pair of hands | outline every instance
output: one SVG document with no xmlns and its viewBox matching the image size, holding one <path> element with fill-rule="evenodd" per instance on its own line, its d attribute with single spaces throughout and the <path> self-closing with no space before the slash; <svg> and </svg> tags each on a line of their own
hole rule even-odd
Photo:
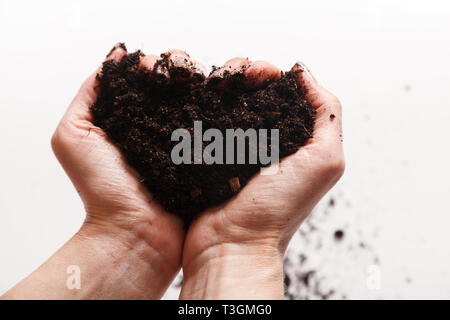
<svg viewBox="0 0 450 320">
<path fill-rule="evenodd" d="M 341 105 L 334 96 L 317 83 L 307 68 L 300 64 L 295 64 L 298 80 L 307 88 L 307 97 L 317 112 L 313 138 L 294 154 L 281 160 L 277 175 L 256 175 L 241 192 L 225 204 L 206 210 L 185 232 L 179 219 L 166 211 L 154 201 L 139 181 L 139 176 L 127 163 L 119 151 L 100 128 L 94 126 L 90 107 L 97 98 L 96 77 L 99 69 L 85 81 L 53 135 L 52 146 L 55 154 L 80 195 L 87 213 L 85 222 L 77 235 L 36 272 L 41 278 L 53 270 L 63 270 L 64 263 L 71 263 L 76 254 L 75 264 L 81 265 L 84 286 L 76 293 L 65 291 L 57 285 L 46 287 L 51 280 L 38 282 L 48 294 L 43 297 L 55 297 L 56 292 L 62 292 L 62 298 L 161 298 L 182 265 L 184 281 L 180 297 L 188 299 L 215 298 L 283 298 L 283 276 L 282 271 L 283 255 L 291 237 L 319 200 L 340 178 L 344 169 L 341 127 Z M 245 65 L 245 83 L 252 87 L 280 77 L 280 70 L 266 62 L 252 62 L 246 59 L 233 58 L 211 76 L 220 78 L 224 70 L 238 71 Z M 171 50 L 170 60 L 175 66 L 205 69 L 182 51 Z M 38 280 L 33 274 L 10 292 L 11 296 L 20 296 Z M 160 57 L 148 55 L 141 58 L 141 67 L 151 70 Z M 106 59 L 120 60 L 126 53 L 123 47 L 117 45 Z M 62 274 L 53 281 L 63 281 L 67 275 Z"/>
</svg>

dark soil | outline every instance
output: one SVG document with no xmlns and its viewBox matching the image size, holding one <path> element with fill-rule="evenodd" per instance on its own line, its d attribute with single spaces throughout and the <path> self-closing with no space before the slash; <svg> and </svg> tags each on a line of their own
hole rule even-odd
<svg viewBox="0 0 450 320">
<path fill-rule="evenodd" d="M 295 81 L 295 74 L 291 72 L 283 73 L 281 79 L 271 83 L 262 88 L 247 90 L 242 83 L 243 74 L 227 75 L 230 84 L 227 89 L 219 89 L 214 83 L 218 80 L 209 81 L 200 76 L 193 77 L 190 81 L 184 82 L 169 80 L 160 73 L 146 71 L 138 67 L 140 56 L 140 51 L 125 55 L 120 62 L 108 61 L 103 64 L 102 74 L 98 76 L 99 84 L 99 98 L 91 108 L 94 115 L 95 125 L 103 129 L 109 137 L 120 149 L 130 165 L 135 168 L 141 177 L 141 181 L 160 204 L 169 211 L 180 216 L 187 223 L 197 214 L 207 208 L 222 203 L 240 191 L 262 167 L 261 163 L 255 164 L 185 164 L 175 165 L 171 159 L 171 150 L 179 141 L 171 142 L 171 134 L 175 129 L 184 128 L 190 131 L 192 138 L 194 121 L 202 121 L 203 131 L 210 128 L 218 128 L 225 135 L 225 129 L 269 129 L 268 145 L 270 149 L 270 129 L 279 129 L 280 159 L 295 152 L 312 136 L 314 123 L 315 111 L 305 99 L 305 90 Z M 170 69 L 166 56 L 162 56 L 157 68 L 166 70 L 170 75 L 170 79 L 189 78 L 188 71 L 177 68 Z M 202 142 L 204 147 L 210 142 Z M 246 148 L 247 159 L 250 152 Z"/>
</svg>

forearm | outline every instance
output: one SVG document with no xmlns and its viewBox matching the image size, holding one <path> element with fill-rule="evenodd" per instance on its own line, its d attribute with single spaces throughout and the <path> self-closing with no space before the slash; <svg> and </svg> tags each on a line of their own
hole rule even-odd
<svg viewBox="0 0 450 320">
<path fill-rule="evenodd" d="M 218 247 L 209 249 L 201 254 L 196 260 L 189 263 L 183 269 L 184 276 L 183 287 L 180 295 L 180 299 L 283 299 L 283 256 L 275 249 L 264 247 L 257 248 L 246 246 L 230 244 L 225 244 Z"/>
<path fill-rule="evenodd" d="M 22 281 L 4 295 L 3 299 L 158 299 L 163 295 L 178 270 L 177 267 L 166 265 L 163 257 L 144 240 L 131 235 L 97 233 L 89 225 L 84 227 L 46 262 L 28 277 Z M 80 287 L 76 289 L 77 273 L 78 269 Z M 74 266 L 71 271 L 68 266 Z"/>
</svg>

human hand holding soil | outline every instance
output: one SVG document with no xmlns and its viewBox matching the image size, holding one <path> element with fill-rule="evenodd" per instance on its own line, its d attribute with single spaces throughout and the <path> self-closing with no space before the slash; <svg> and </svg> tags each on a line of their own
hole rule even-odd
<svg viewBox="0 0 450 320">
<path fill-rule="evenodd" d="M 199 299 L 245 299 L 250 297 L 256 299 L 281 299 L 283 295 L 283 279 L 282 268 L 284 252 L 292 236 L 320 199 L 340 178 L 344 170 L 344 160 L 342 144 L 342 116 L 340 103 L 337 98 L 319 84 L 304 65 L 298 63 L 291 69 L 297 73 L 297 81 L 307 89 L 307 98 L 317 112 L 313 138 L 295 153 L 281 160 L 278 173 L 273 175 L 256 175 L 237 196 L 219 207 L 208 210 L 192 223 L 187 233 L 183 253 L 183 263 L 184 281 L 180 298 Z M 272 75 L 279 74 L 279 70 L 267 63 L 257 62 L 253 63 L 245 59 L 233 59 L 224 66 L 238 69 L 245 65 L 251 65 L 250 70 L 261 69 L 257 74 L 259 83 L 265 83 L 265 76 L 273 80 Z M 247 74 L 247 79 L 251 78 L 254 74 Z M 246 81 L 252 84 L 256 81 Z"/>
<path fill-rule="evenodd" d="M 293 67 L 299 85 L 307 89 L 307 98 L 317 112 L 313 138 L 295 153 L 281 160 L 278 173 L 273 175 L 256 175 L 233 198 L 198 215 L 185 234 L 180 220 L 156 203 L 143 185 L 140 175 L 130 167 L 119 149 L 108 138 L 103 130 L 96 126 L 90 108 L 98 98 L 96 73 L 84 83 L 55 132 L 51 143 L 56 155 L 82 198 L 87 214 L 83 227 L 67 244 L 33 274 L 7 293 L 6 297 L 28 298 L 31 291 L 36 298 L 160 298 L 183 262 L 184 282 L 180 298 L 188 299 L 205 298 L 283 298 L 282 258 L 290 238 L 315 205 L 342 175 L 344 164 L 341 139 L 341 109 L 339 101 L 316 82 L 304 66 L 298 64 Z M 242 73 L 242 84 L 252 89 L 264 86 L 280 78 L 280 70 L 266 62 L 235 58 L 211 74 L 208 80 L 213 81 L 219 90 L 227 90 L 230 85 L 224 75 L 228 73 Z M 172 50 L 165 55 L 177 73 L 168 73 L 161 65 L 159 56 L 149 55 L 139 57 L 139 68 L 162 77 L 172 77 L 176 82 L 187 83 L 203 77 L 203 67 L 180 50 Z M 89 279 L 89 286 L 77 291 L 68 291 L 65 287 L 65 273 L 60 264 L 78 264 Z M 123 47 L 117 45 L 107 58 L 118 61 L 127 53 Z M 41 291 L 29 289 L 41 285 Z M 42 279 L 46 280 L 43 291 Z"/>
<path fill-rule="evenodd" d="M 63 117 L 52 138 L 52 146 L 56 156 L 74 185 L 82 200 L 86 211 L 86 219 L 79 232 L 40 268 L 6 294 L 5 298 L 35 299 L 159 299 L 164 293 L 181 267 L 181 254 L 184 235 L 181 221 L 150 200 L 151 196 L 139 180 L 139 176 L 126 162 L 121 153 L 100 128 L 94 126 L 90 106 L 97 100 L 98 86 L 97 76 L 100 68 L 85 81 Z M 82 274 L 82 282 L 80 290 L 69 290 L 66 286 L 67 275 L 66 270 L 68 265 L 79 266 Z M 120 60 L 127 52 L 118 44 L 107 56 L 107 60 Z"/>
</svg>

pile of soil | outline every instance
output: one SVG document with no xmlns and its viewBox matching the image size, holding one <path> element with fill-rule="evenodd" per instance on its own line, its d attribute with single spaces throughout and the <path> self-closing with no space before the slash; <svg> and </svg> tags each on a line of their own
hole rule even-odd
<svg viewBox="0 0 450 320">
<path fill-rule="evenodd" d="M 210 128 L 217 128 L 225 135 L 225 129 L 268 129 L 268 148 L 271 146 L 270 129 L 279 129 L 279 153 L 280 159 L 295 152 L 312 137 L 315 114 L 314 110 L 305 98 L 305 89 L 297 83 L 295 73 L 291 72 L 283 73 L 280 79 L 262 87 L 248 90 L 242 83 L 243 73 L 226 74 L 229 89 L 220 89 L 214 81 L 197 76 L 186 82 L 170 80 L 180 75 L 186 78 L 185 70 L 170 67 L 167 56 L 163 55 L 158 67 L 164 69 L 170 74 L 170 79 L 158 73 L 140 68 L 139 63 L 142 52 L 138 51 L 124 56 L 120 62 L 106 61 L 103 65 L 103 72 L 98 76 L 99 84 L 99 92 L 98 99 L 91 108 L 94 116 L 94 124 L 103 129 L 112 141 L 119 147 L 129 164 L 137 170 L 141 177 L 141 181 L 157 201 L 166 209 L 188 222 L 197 214 L 207 208 L 222 203 L 240 191 L 263 166 L 258 160 L 258 164 L 183 164 L 175 165 L 171 159 L 171 150 L 179 141 L 171 141 L 171 133 L 178 128 L 187 129 L 193 138 L 194 121 L 202 121 L 203 132 Z M 250 152 L 246 147 L 246 160 Z M 209 143 L 204 141 L 203 148 Z"/>
</svg>

